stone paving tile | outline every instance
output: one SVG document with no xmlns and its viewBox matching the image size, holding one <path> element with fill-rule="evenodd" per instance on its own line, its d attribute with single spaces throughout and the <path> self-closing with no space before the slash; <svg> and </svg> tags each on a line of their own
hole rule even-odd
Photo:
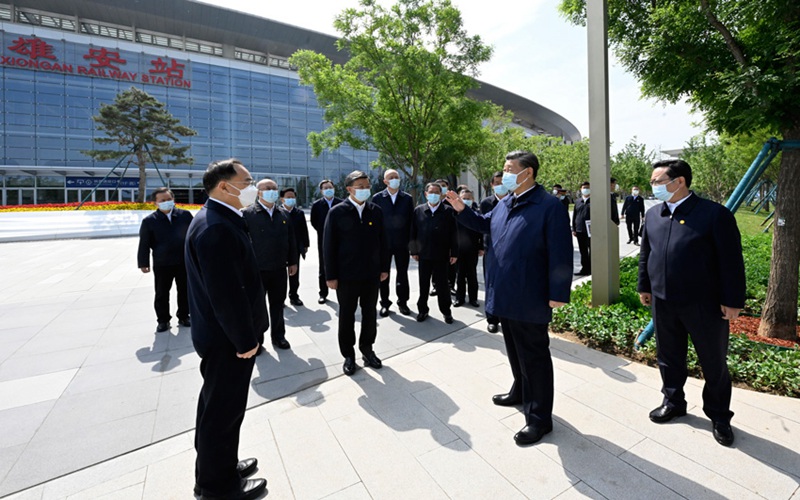
<svg viewBox="0 0 800 500">
<path fill-rule="evenodd" d="M 349 487 L 325 497 L 323 498 L 326 500 L 372 500 L 372 497 L 366 489 L 363 484 L 360 482 Z"/>
<path fill-rule="evenodd" d="M 146 476 L 147 468 L 141 468 L 141 469 L 122 475 L 114 480 L 108 481 L 74 494 L 68 496 L 66 500 L 92 500 L 106 497 L 109 498 L 142 498 L 142 494 L 143 484 Z"/>
<path fill-rule="evenodd" d="M 0 411 L 8 409 L 22 407 L 50 400 L 56 399 L 62 395 L 78 371 L 76 368 L 58 372 L 21 378 L 0 382 Z"/>
<path fill-rule="evenodd" d="M 33 437 L 56 403 L 57 400 L 53 399 L 47 401 L 0 411 L 0 429 L 4 430 L 0 435 L 0 449 L 21 444 L 27 444 Z"/>
<path fill-rule="evenodd" d="M 80 368 L 89 354 L 93 350 L 92 346 L 73 348 L 24 356 L 16 356 L 12 359 L 7 360 L 0 365 L 0 381 L 11 380 Z"/>
</svg>

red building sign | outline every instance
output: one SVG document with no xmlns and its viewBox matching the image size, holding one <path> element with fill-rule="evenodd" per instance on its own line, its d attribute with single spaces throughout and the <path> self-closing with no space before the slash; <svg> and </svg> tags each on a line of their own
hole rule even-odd
<svg viewBox="0 0 800 500">
<path fill-rule="evenodd" d="M 55 47 L 39 37 L 26 38 L 21 36 L 5 48 L 13 54 L 0 56 L 0 65 L 10 67 L 70 74 L 109 79 L 190 89 L 192 80 L 185 78 L 185 65 L 172 58 L 160 57 L 150 61 L 146 73 L 128 65 L 128 61 L 120 56 L 120 52 L 103 47 L 88 47 L 86 52 L 77 63 L 60 61 L 55 53 Z"/>
</svg>

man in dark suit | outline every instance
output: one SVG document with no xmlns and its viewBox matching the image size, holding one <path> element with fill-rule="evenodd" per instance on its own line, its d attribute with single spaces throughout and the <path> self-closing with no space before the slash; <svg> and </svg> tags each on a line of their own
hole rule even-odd
<svg viewBox="0 0 800 500">
<path fill-rule="evenodd" d="M 246 407 L 250 381 L 259 342 L 269 325 L 263 287 L 256 271 L 258 267 L 241 209 L 254 202 L 257 191 L 248 170 L 236 159 L 213 162 L 203 175 L 203 184 L 209 199 L 194 219 L 188 231 L 185 252 L 190 308 L 193 322 L 191 330 L 194 347 L 201 358 L 200 369 L 203 381 L 198 403 L 195 440 L 197 456 L 195 471 L 195 493 L 203 498 L 254 499 L 266 490 L 266 479 L 243 480 L 255 471 L 257 463 L 255 459 L 238 460 L 239 433 Z"/>
<path fill-rule="evenodd" d="M 455 285 L 457 268 L 457 264 L 450 264 L 447 271 L 448 283 L 448 287 L 447 289 L 451 295 L 455 295 Z M 450 183 L 447 179 L 441 178 L 433 182 L 440 185 L 441 189 L 441 203 L 445 206 L 449 206 L 449 202 L 446 201 L 445 196 L 448 191 L 450 191 Z M 432 296 L 436 296 L 438 292 L 435 280 L 431 294 Z M 457 195 L 458 194 L 457 190 L 455 190 Z"/>
<path fill-rule="evenodd" d="M 157 317 L 157 332 L 169 331 L 171 318 L 169 304 L 170 292 L 173 280 L 176 282 L 178 305 L 177 314 L 179 325 L 189 327 L 190 323 L 186 286 L 186 275 L 183 252 L 187 230 L 193 218 L 190 212 L 174 207 L 174 195 L 166 186 L 155 190 L 152 194 L 152 198 L 158 209 L 143 219 L 140 228 L 137 260 L 138 266 L 143 273 L 150 272 L 150 255 L 151 249 L 153 254 L 153 269 L 155 288 L 155 298 L 154 305 Z"/>
<path fill-rule="evenodd" d="M 522 404 L 527 424 L 513 437 L 518 445 L 534 444 L 552 430 L 552 413 L 554 389 L 553 368 L 549 347 L 548 325 L 552 318 L 552 309 L 569 302 L 572 264 L 572 242 L 567 211 L 559 201 L 535 181 L 539 168 L 538 160 L 534 154 L 517 150 L 506 156 L 503 183 L 514 195 L 504 198 L 488 215 L 478 215 L 465 207 L 458 197 L 449 194 L 448 199 L 458 213 L 457 221 L 470 228 L 491 235 L 487 270 L 486 307 L 489 312 L 501 318 L 504 339 L 514 380 L 508 393 L 495 395 L 492 399 L 495 405 L 506 406 Z"/>
<path fill-rule="evenodd" d="M 612 221 L 615 225 L 619 226 L 620 222 L 619 214 L 618 199 L 618 195 L 616 191 L 618 186 L 616 179 L 612 176 L 610 179 L 610 199 L 611 203 L 610 212 Z"/>
<path fill-rule="evenodd" d="M 453 307 L 461 307 L 468 298 L 470 306 L 478 307 L 477 295 L 478 291 L 477 269 L 478 258 L 483 255 L 483 237 L 482 233 L 474 231 L 462 225 L 457 225 L 457 264 L 456 297 L 453 303 Z M 458 191 L 459 196 L 468 209 L 478 212 L 477 208 L 474 204 L 473 192 L 466 187 Z"/>
<path fill-rule="evenodd" d="M 418 268 L 420 296 L 417 304 L 418 308 L 417 321 L 422 323 L 428 316 L 428 292 L 432 277 L 435 287 L 439 292 L 437 296 L 439 308 L 447 324 L 452 324 L 451 301 L 448 291 L 448 268 L 457 262 L 457 235 L 454 214 L 452 207 L 441 202 L 441 186 L 436 183 L 427 183 L 425 190 L 427 203 L 417 206 L 412 220 L 409 250 L 412 258 L 420 264 Z"/>
<path fill-rule="evenodd" d="M 644 199 L 640 196 L 640 192 L 638 186 L 633 186 L 631 195 L 626 197 L 623 203 L 622 210 L 622 215 L 626 222 L 627 230 L 629 237 L 628 244 L 633 243 L 638 246 L 639 244 L 639 232 L 641 220 L 645 214 L 645 206 Z"/>
<path fill-rule="evenodd" d="M 299 257 L 293 225 L 288 214 L 277 205 L 279 194 L 277 183 L 269 178 L 257 182 L 258 196 L 257 202 L 243 210 L 244 217 L 247 222 L 262 284 L 268 299 L 271 330 L 270 331 L 272 345 L 279 349 L 290 349 L 290 344 L 285 337 L 285 323 L 283 313 L 283 308 L 287 293 L 287 270 L 290 277 L 296 274 Z M 259 343 L 263 345 L 263 338 L 259 338 Z"/>
<path fill-rule="evenodd" d="M 346 176 L 345 185 L 349 195 L 346 201 L 337 205 L 330 210 L 324 229 L 324 250 L 326 265 L 327 286 L 336 291 L 339 305 L 338 336 L 340 351 L 344 358 L 343 371 L 348 376 L 353 374 L 357 368 L 355 361 L 355 314 L 359 303 L 361 307 L 361 329 L 358 344 L 365 365 L 377 369 L 382 368 L 382 363 L 373 350 L 377 332 L 377 304 L 379 284 L 388 278 L 389 256 L 385 233 L 383 213 L 378 206 L 367 201 L 370 195 L 370 180 L 365 172 L 355 171 Z"/>
<path fill-rule="evenodd" d="M 591 250 L 590 229 L 586 222 L 591 220 L 590 197 L 591 192 L 589 182 L 584 182 L 581 186 L 581 197 L 575 201 L 572 220 L 572 234 L 576 237 L 581 257 L 581 269 L 574 275 L 583 276 L 591 275 Z"/>
<path fill-rule="evenodd" d="M 328 294 L 328 288 L 326 284 L 326 277 L 323 247 L 324 231 L 327 215 L 332 207 L 342 202 L 342 200 L 334 196 L 335 191 L 333 182 L 325 178 L 319 184 L 319 191 L 323 197 L 312 204 L 310 218 L 311 225 L 317 233 L 317 240 L 319 264 L 319 297 L 318 304 L 325 304 Z"/>
<path fill-rule="evenodd" d="M 503 172 L 499 171 L 494 173 L 491 180 L 492 194 L 480 201 L 480 214 L 487 215 L 493 210 L 500 200 L 507 196 L 509 190 L 502 184 Z M 491 238 L 489 233 L 483 234 L 484 248 L 483 264 L 484 278 L 484 283 L 487 282 L 486 272 L 488 268 L 488 257 L 489 259 L 488 248 L 491 243 Z M 487 331 L 491 333 L 495 333 L 499 330 L 500 318 L 491 314 L 486 309 L 487 327 Z"/>
<path fill-rule="evenodd" d="M 667 160 L 654 163 L 651 181 L 655 197 L 665 202 L 651 208 L 646 215 L 640 254 L 638 288 L 642 304 L 652 307 L 656 335 L 658 364 L 661 372 L 663 400 L 661 405 L 649 413 L 652 422 L 663 423 L 686 414 L 687 405 L 683 388 L 687 377 L 687 343 L 690 336 L 702 368 L 705 384 L 703 392 L 703 410 L 712 422 L 713 435 L 719 444 L 730 447 L 734 439 L 730 421 L 734 413 L 730 411 L 731 383 L 727 365 L 727 354 L 729 338 L 729 321 L 737 318 L 745 299 L 745 277 L 740 235 L 733 215 L 726 207 L 701 198 L 689 190 L 692 179 L 691 167 L 683 160 Z"/>
<path fill-rule="evenodd" d="M 296 207 L 297 198 L 295 189 L 290 187 L 281 190 L 280 195 L 283 201 L 283 207 L 287 212 L 292 223 L 298 252 L 304 260 L 310 243 L 308 228 L 304 212 Z M 299 287 L 300 263 L 298 259 L 297 272 L 289 275 L 289 291 L 288 295 L 291 304 L 297 307 L 303 306 L 303 302 L 299 297 Z"/>
<path fill-rule="evenodd" d="M 559 184 L 553 184 L 553 195 L 557 197 L 568 210 L 571 202 L 566 190 Z"/>
<path fill-rule="evenodd" d="M 412 197 L 400 189 L 400 178 L 398 172 L 392 168 L 384 172 L 384 182 L 386 189 L 374 195 L 372 199 L 373 203 L 380 207 L 383 213 L 386 233 L 386 238 L 390 254 L 390 259 L 394 258 L 397 276 L 396 281 L 396 291 L 398 307 L 401 313 L 405 315 L 411 314 L 407 304 L 409 297 L 408 267 L 410 259 L 408 249 L 411 220 L 413 216 L 414 204 Z M 392 302 L 389 297 L 391 279 L 380 282 L 380 316 L 385 317 L 389 315 Z"/>
</svg>

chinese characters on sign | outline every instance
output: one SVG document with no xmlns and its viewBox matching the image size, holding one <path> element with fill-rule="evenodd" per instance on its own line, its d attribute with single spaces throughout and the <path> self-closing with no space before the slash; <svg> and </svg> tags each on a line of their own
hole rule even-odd
<svg viewBox="0 0 800 500">
<path fill-rule="evenodd" d="M 55 47 L 39 37 L 26 38 L 20 35 L 7 49 L 15 55 L 0 55 L 0 65 L 28 69 L 87 76 L 189 89 L 191 88 L 191 80 L 185 78 L 185 65 L 172 58 L 161 57 L 151 60 L 147 73 L 126 70 L 128 61 L 120 56 L 120 52 L 103 47 L 89 47 L 81 59 L 74 62 L 61 62 L 55 52 Z"/>
</svg>

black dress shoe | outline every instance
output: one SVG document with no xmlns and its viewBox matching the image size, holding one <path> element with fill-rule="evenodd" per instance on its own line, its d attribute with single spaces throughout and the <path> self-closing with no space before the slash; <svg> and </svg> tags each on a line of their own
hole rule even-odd
<svg viewBox="0 0 800 500">
<path fill-rule="evenodd" d="M 382 307 L 379 313 L 381 317 L 388 317 L 390 313 L 389 308 L 387 307 Z"/>
<path fill-rule="evenodd" d="M 437 296 L 438 292 L 436 288 L 432 289 L 429 295 L 432 296 Z"/>
<path fill-rule="evenodd" d="M 444 318 L 445 323 L 448 324 L 452 324 L 454 321 L 452 315 L 445 315 Z"/>
<path fill-rule="evenodd" d="M 406 304 L 401 304 L 397 306 L 401 314 L 405 315 L 409 315 L 412 313 Z"/>
<path fill-rule="evenodd" d="M 472 300 L 469 302 L 470 306 L 475 307 L 479 307 L 480 304 L 479 303 L 477 300 Z"/>
<path fill-rule="evenodd" d="M 464 305 L 464 300 L 460 300 L 458 299 L 453 302 L 453 307 L 460 307 Z"/>
<path fill-rule="evenodd" d="M 547 427 L 527 425 L 514 435 L 514 440 L 519 445 L 529 445 L 534 444 L 542 439 L 542 437 L 552 431 L 552 425 Z"/>
<path fill-rule="evenodd" d="M 379 369 L 382 367 L 382 363 L 380 359 L 376 355 L 374 352 L 362 355 L 365 366 L 371 367 L 375 369 Z"/>
<path fill-rule="evenodd" d="M 163 323 L 159 322 L 157 325 L 156 332 L 162 332 L 166 331 L 170 329 L 170 325 L 167 321 L 167 323 Z"/>
<path fill-rule="evenodd" d="M 297 307 L 303 306 L 305 304 L 298 298 L 290 298 L 290 304 Z"/>
<path fill-rule="evenodd" d="M 678 417 L 686 415 L 686 408 L 675 407 L 673 406 L 663 405 L 649 412 L 649 419 L 656 423 L 664 423 Z"/>
<path fill-rule="evenodd" d="M 254 500 L 263 494 L 266 490 L 267 480 L 259 477 L 258 479 L 242 480 L 242 484 L 239 490 L 237 491 L 221 495 L 214 495 L 203 493 L 200 500 Z"/>
<path fill-rule="evenodd" d="M 191 327 L 191 323 L 189 318 L 185 318 L 183 319 L 179 319 L 178 321 L 178 325 L 181 326 L 187 327 Z"/>
<path fill-rule="evenodd" d="M 343 370 L 344 374 L 350 376 L 354 374 L 357 368 L 357 366 L 353 357 L 346 357 L 343 364 Z"/>
<path fill-rule="evenodd" d="M 495 405 L 502 406 L 514 406 L 522 403 L 521 397 L 513 397 L 509 394 L 497 394 L 492 397 L 492 401 Z"/>
<path fill-rule="evenodd" d="M 496 324 L 489 323 L 487 327 L 487 331 L 490 333 L 496 333 L 498 330 L 498 325 Z"/>
<path fill-rule="evenodd" d="M 632 242 L 632 240 L 628 240 L 626 244 L 631 244 Z"/>
<path fill-rule="evenodd" d="M 417 314 L 416 319 L 417 322 L 423 322 L 428 317 L 428 313 L 426 312 L 421 312 Z"/>
<path fill-rule="evenodd" d="M 318 302 L 318 304 L 325 304 L 327 299 L 325 298 L 327 297 L 319 297 Z"/>
<path fill-rule="evenodd" d="M 716 441 L 720 444 L 727 447 L 732 445 L 734 441 L 734 435 L 731 427 L 729 423 L 719 422 L 713 422 L 713 434 Z"/>
<path fill-rule="evenodd" d="M 246 478 L 253 474 L 256 470 L 258 462 L 256 458 L 247 458 L 249 459 L 240 460 L 237 464 L 236 468 L 237 472 L 241 478 Z M 201 488 L 195 483 L 193 491 L 196 496 L 201 496 L 202 492 Z"/>
<path fill-rule="evenodd" d="M 450 290 L 450 294 L 454 296 L 458 294 L 457 293 L 456 289 L 451 287 Z"/>
<path fill-rule="evenodd" d="M 287 350 L 285 349 L 290 349 L 290 343 L 284 338 L 280 338 L 282 339 L 274 340 L 272 341 L 272 345 L 277 348 L 280 349 Z"/>
</svg>

